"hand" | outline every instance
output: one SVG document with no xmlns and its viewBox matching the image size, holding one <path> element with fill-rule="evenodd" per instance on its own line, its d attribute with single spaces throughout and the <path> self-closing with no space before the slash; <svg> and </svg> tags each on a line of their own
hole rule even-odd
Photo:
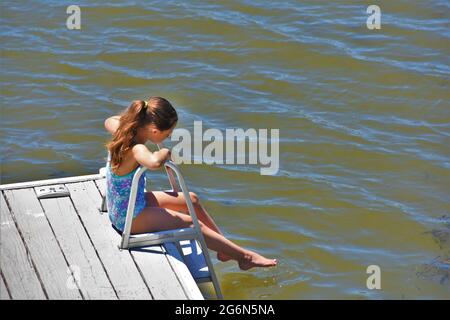
<svg viewBox="0 0 450 320">
<path fill-rule="evenodd" d="M 171 157 L 171 151 L 172 150 L 168 149 L 167 148 L 168 152 L 167 156 L 166 161 L 171 161 L 172 160 Z"/>
<path fill-rule="evenodd" d="M 158 152 L 160 155 L 161 163 L 163 163 L 169 160 L 171 160 L 171 151 L 167 148 L 163 148 L 158 151 Z"/>
</svg>

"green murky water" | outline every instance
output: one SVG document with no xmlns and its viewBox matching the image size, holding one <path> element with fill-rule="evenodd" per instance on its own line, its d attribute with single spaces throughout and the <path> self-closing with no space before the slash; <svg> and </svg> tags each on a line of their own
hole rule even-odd
<svg viewBox="0 0 450 320">
<path fill-rule="evenodd" d="M 450 150 L 448 1 L 376 1 L 382 10 L 381 30 L 367 30 L 367 3 L 360 1 L 233 1 L 138 1 L 78 1 L 82 14 L 82 30 L 68 30 L 65 26 L 69 1 L 3 1 L 1 5 L 1 184 L 95 173 L 104 163 L 105 151 L 101 145 L 109 138 L 103 127 L 104 119 L 122 110 L 133 100 L 155 95 L 166 97 L 176 106 L 180 116 L 179 127 L 192 130 L 194 120 L 202 120 L 204 128 L 276 128 L 280 130 L 280 168 L 275 176 L 262 176 L 255 165 L 183 165 L 182 169 L 192 190 L 198 193 L 205 206 L 231 240 L 280 261 L 276 269 L 241 272 L 233 262 L 217 263 L 216 268 L 226 298 L 245 299 L 385 299 L 450 299 Z M 366 267 L 375 264 L 381 268 L 381 291 L 366 288 Z M 162 189 L 168 186 L 164 172 L 151 172 L 149 189 Z"/>
</svg>

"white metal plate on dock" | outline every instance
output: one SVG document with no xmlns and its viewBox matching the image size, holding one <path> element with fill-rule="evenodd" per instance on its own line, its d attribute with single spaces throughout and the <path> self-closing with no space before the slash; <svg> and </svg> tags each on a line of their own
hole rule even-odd
<svg viewBox="0 0 450 320">
<path fill-rule="evenodd" d="M 38 199 L 54 198 L 61 197 L 65 197 L 70 196 L 70 193 L 66 186 L 62 184 L 57 184 L 59 185 L 42 186 L 36 187 L 34 188 Z"/>
</svg>

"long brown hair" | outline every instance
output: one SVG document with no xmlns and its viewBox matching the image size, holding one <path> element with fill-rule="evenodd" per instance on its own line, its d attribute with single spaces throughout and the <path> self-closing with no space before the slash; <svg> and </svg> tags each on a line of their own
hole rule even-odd
<svg viewBox="0 0 450 320">
<path fill-rule="evenodd" d="M 126 152 L 137 144 L 135 138 L 137 134 L 137 130 L 149 124 L 154 124 L 158 130 L 163 131 L 170 129 L 178 120 L 177 112 L 168 100 L 161 97 L 151 97 L 148 101 L 138 100 L 133 101 L 129 107 L 120 113 L 120 123 L 118 128 L 109 142 L 105 144 L 111 155 L 111 169 L 116 170 L 121 163 Z"/>
</svg>

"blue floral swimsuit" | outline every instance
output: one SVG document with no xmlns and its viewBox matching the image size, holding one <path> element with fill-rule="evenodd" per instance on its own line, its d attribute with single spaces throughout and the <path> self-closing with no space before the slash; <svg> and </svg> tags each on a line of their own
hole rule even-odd
<svg viewBox="0 0 450 320">
<path fill-rule="evenodd" d="M 110 159 L 108 158 L 106 174 L 107 190 L 107 207 L 110 220 L 115 227 L 122 232 L 124 229 L 130 194 L 132 181 L 135 173 L 140 167 L 139 166 L 131 172 L 126 175 L 120 176 L 113 173 L 110 164 Z M 146 185 L 145 172 L 140 178 L 138 183 L 137 194 L 133 218 L 137 216 L 146 207 L 145 188 Z"/>
</svg>

